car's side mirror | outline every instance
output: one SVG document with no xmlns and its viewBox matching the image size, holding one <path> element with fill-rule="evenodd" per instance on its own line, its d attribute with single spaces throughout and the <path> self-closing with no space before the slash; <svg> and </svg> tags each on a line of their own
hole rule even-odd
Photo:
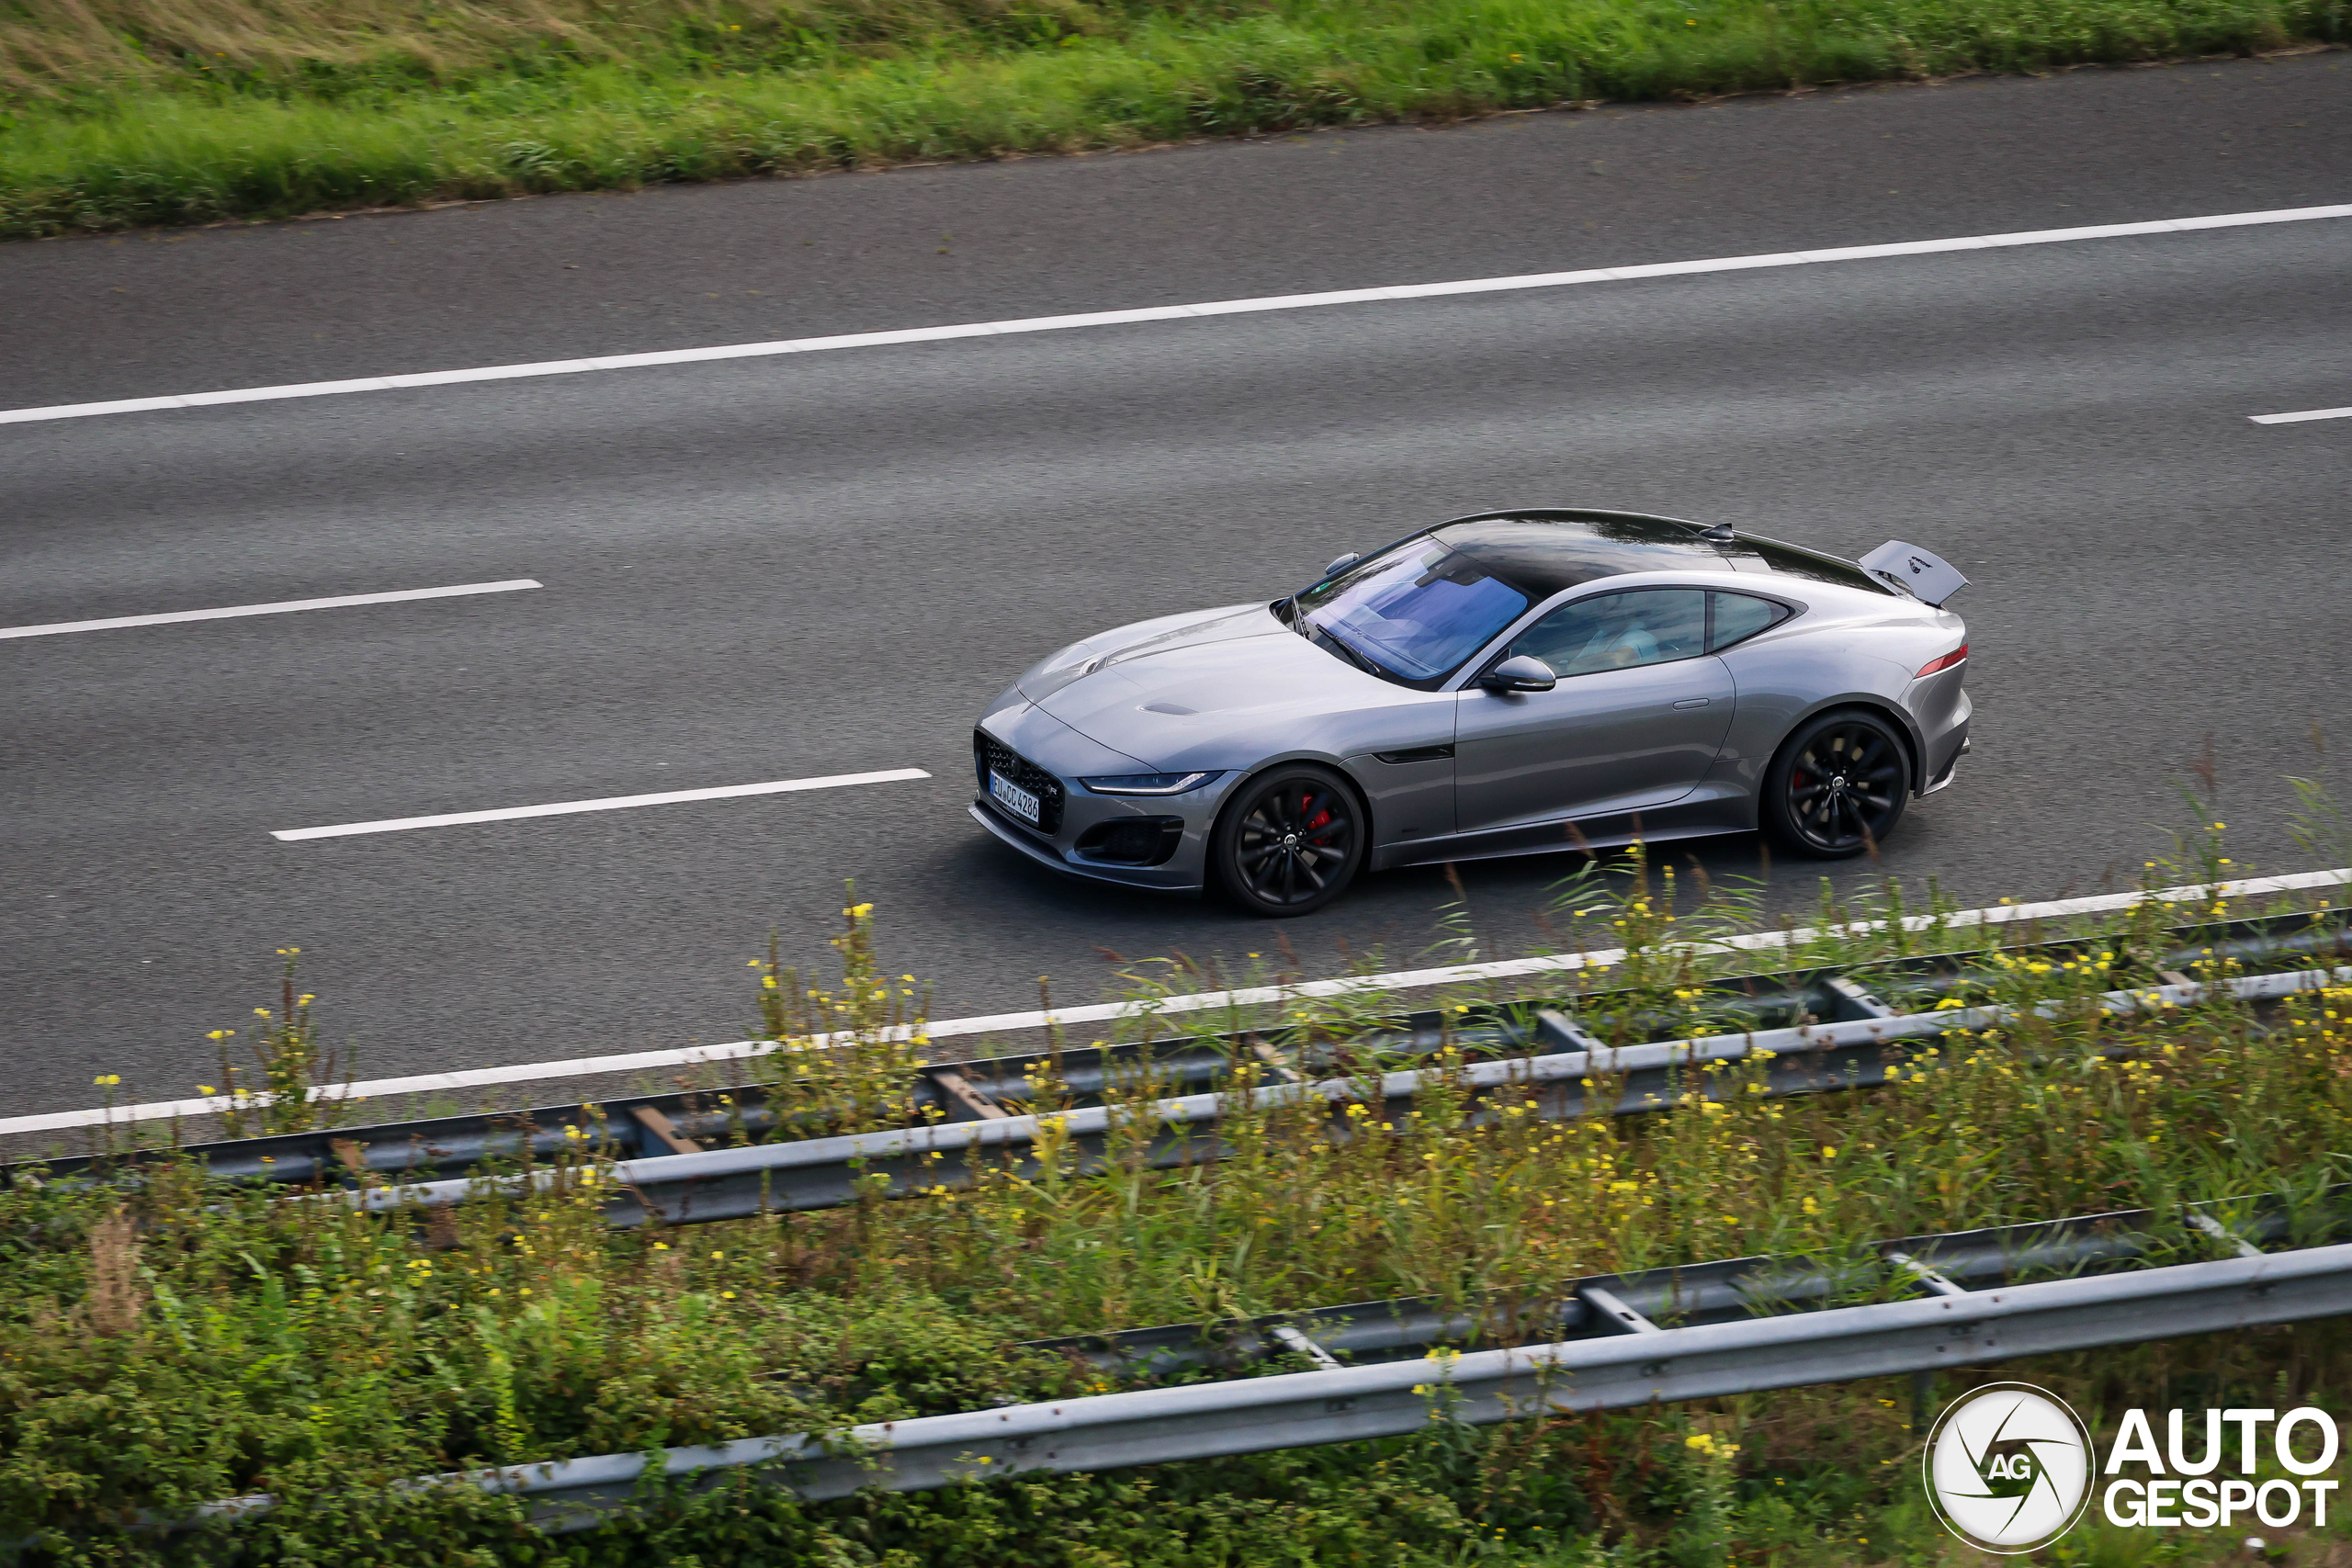
<svg viewBox="0 0 2352 1568">
<path fill-rule="evenodd" d="M 1479 683 L 1487 689 L 1501 693 L 1534 693 L 1553 690 L 1557 684 L 1556 673 L 1546 662 L 1531 655 L 1515 655 L 1500 661 L 1483 676 Z"/>
<path fill-rule="evenodd" d="M 1325 570 L 1322 580 L 1327 581 L 1336 576 L 1363 558 L 1361 553 L 1351 552 L 1340 556 L 1330 562 Z"/>
</svg>

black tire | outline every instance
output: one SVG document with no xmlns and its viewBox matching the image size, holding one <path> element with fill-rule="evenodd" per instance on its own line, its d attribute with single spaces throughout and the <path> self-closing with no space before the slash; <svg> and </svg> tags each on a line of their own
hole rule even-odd
<svg viewBox="0 0 2352 1568">
<path fill-rule="evenodd" d="M 1783 846 L 1811 859 L 1844 859 L 1868 852 L 1890 835 L 1901 818 L 1912 789 L 1911 764 L 1903 739 L 1888 721 L 1864 709 L 1843 709 L 1817 716 L 1797 728 L 1776 754 L 1764 780 L 1759 813 L 1764 829 Z"/>
<path fill-rule="evenodd" d="M 1242 784 L 1224 810 L 1210 839 L 1210 873 L 1227 897 L 1252 914 L 1275 918 L 1305 915 L 1331 902 L 1351 883 L 1364 862 L 1369 825 L 1352 788 L 1333 770 L 1308 762 L 1275 765 Z"/>
</svg>

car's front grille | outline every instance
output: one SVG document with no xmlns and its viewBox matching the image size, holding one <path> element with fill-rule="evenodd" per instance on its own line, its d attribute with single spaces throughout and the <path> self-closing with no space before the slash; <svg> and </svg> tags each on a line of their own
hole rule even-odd
<svg viewBox="0 0 2352 1568">
<path fill-rule="evenodd" d="M 1040 806 L 1038 829 L 1051 835 L 1061 826 L 1065 797 L 1064 786 L 1056 776 L 1028 761 L 983 730 L 975 729 L 974 747 L 978 790 L 984 797 L 989 795 L 989 776 L 992 772 L 1037 796 Z M 1025 826 L 1032 826 L 1001 806 L 999 811 Z"/>
</svg>

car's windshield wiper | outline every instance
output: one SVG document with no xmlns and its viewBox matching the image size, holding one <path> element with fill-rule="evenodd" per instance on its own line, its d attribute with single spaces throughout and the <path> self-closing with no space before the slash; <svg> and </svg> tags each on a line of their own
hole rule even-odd
<svg viewBox="0 0 2352 1568">
<path fill-rule="evenodd" d="M 1302 622 L 1308 628 L 1304 634 L 1318 646 L 1329 646 L 1364 671 L 1384 679 L 1393 678 L 1390 672 L 1323 627 L 1316 626 L 1310 622 Z"/>
</svg>

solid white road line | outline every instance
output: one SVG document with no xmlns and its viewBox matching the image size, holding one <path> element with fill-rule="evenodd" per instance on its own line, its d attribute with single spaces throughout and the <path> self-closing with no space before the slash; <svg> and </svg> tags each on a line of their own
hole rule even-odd
<svg viewBox="0 0 2352 1568">
<path fill-rule="evenodd" d="M 359 605 L 472 595 L 540 588 L 545 585 L 535 580 L 514 580 L 492 582 L 284 602 L 1 628 L 0 639 L 288 613 Z"/>
<path fill-rule="evenodd" d="M 1585 284 L 2054 243 L 2351 218 L 2352 205 L 2337 205 L 1602 268 L 1281 296 L 747 344 L 0 411 L 0 423 L 40 422 L 226 404 L 744 358 L 1266 311 L 1564 287 Z"/>
<path fill-rule="evenodd" d="M 922 769 L 897 769 L 850 774 L 684 790 L 502 808 L 272 831 L 273 838 L 287 841 L 388 832 L 804 791 L 932 777 Z"/>
<path fill-rule="evenodd" d="M 2352 407 L 2337 408 L 2254 416 L 2248 416 L 2252 423 L 2262 424 L 2277 424 L 2343 418 L 2352 418 Z"/>
<path fill-rule="evenodd" d="M 922 1041 L 1154 1015 L 1223 1010 L 1291 1000 L 1606 967 L 1623 960 L 1623 949 L 1390 973 L 1068 1009 L 932 1021 L 920 1033 Z M 774 1041 L 741 1041 L 714 1045 L 455 1071 L 312 1089 L 310 1098 L 364 1100 L 399 1095 L 444 1094 L 504 1084 L 661 1069 L 743 1059 L 775 1050 Z M 1948 927 L 1997 926 L 2120 911 L 2148 899 L 2166 903 L 2265 897 L 2352 884 L 2352 866 L 2309 873 L 2027 904 L 2008 904 L 1953 913 L 1943 921 Z M 236 1107 L 226 1096 L 43 1114 L 0 1120 L 0 1135 L 219 1113 Z M 1757 932 L 1719 942 L 1676 944 L 1694 951 L 1766 951 L 1832 936 L 1880 930 L 1885 922 L 1869 921 L 1843 926 Z M 1903 921 L 1905 930 L 1927 931 L 1936 923 L 1934 916 L 1912 916 Z M 833 1042 L 822 1034 L 808 1043 L 819 1049 Z"/>
</svg>

